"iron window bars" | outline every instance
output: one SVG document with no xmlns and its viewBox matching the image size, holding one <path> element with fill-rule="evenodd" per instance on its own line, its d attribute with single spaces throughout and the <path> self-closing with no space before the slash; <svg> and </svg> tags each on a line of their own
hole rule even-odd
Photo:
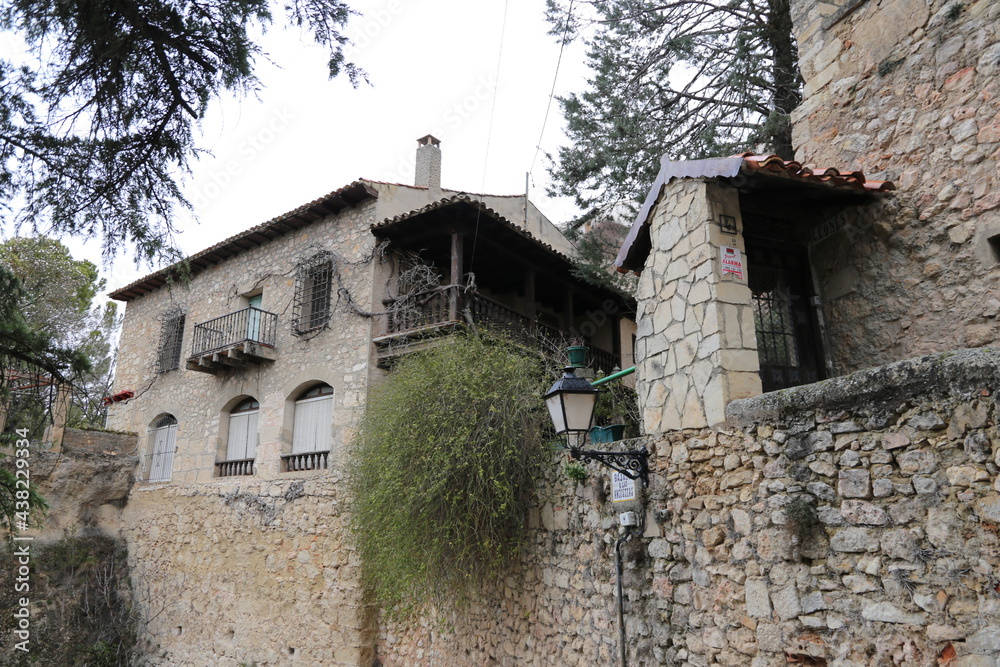
<svg viewBox="0 0 1000 667">
<path fill-rule="evenodd" d="M 296 279 L 296 287 L 293 299 L 292 328 L 293 334 L 298 336 L 324 327 L 330 319 L 331 296 L 333 277 L 333 261 L 328 253 L 320 253 L 298 267 Z"/>
<path fill-rule="evenodd" d="M 180 364 L 185 319 L 185 315 L 179 313 L 164 320 L 161 330 L 161 339 L 157 361 L 157 373 L 163 373 L 178 369 Z"/>
</svg>

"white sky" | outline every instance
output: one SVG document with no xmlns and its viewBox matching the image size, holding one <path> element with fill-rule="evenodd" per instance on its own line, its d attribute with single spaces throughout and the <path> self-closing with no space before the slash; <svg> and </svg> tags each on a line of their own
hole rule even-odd
<svg viewBox="0 0 1000 667">
<path fill-rule="evenodd" d="M 548 182 L 544 153 L 534 159 L 559 53 L 558 41 L 547 34 L 543 0 L 509 0 L 498 77 L 497 72 L 505 7 L 505 0 L 353 0 L 348 3 L 364 15 L 352 17 L 346 32 L 357 45 L 350 57 L 368 73 L 371 84 L 353 89 L 346 77 L 327 80 L 325 53 L 294 29 L 272 28 L 264 42 L 275 65 L 260 61 L 257 72 L 263 87 L 256 97 L 216 102 L 204 123 L 201 146 L 212 153 L 197 161 L 186 189 L 200 221 L 180 219 L 178 243 L 185 253 L 192 253 L 360 178 L 412 183 L 416 139 L 430 132 L 442 141 L 442 184 L 445 188 L 497 194 L 523 194 L 526 174 L 534 161 L 530 198 L 556 223 L 578 214 L 570 199 L 549 200 L 543 193 Z M 556 87 L 558 95 L 582 89 L 586 73 L 582 43 L 566 47 Z M 112 290 L 149 273 L 149 267 L 136 268 L 128 256 L 103 269 Z M 564 141 L 562 116 L 557 102 L 553 102 L 541 147 L 554 153 Z M 100 263 L 100 245 L 68 241 L 77 257 Z"/>
</svg>

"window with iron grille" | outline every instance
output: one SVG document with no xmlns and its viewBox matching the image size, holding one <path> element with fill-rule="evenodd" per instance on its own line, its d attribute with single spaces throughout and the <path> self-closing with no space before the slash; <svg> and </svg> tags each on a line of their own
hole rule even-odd
<svg viewBox="0 0 1000 667">
<path fill-rule="evenodd" d="M 292 330 L 295 335 L 299 335 L 322 328 L 328 323 L 330 316 L 333 264 L 332 259 L 327 253 L 320 253 L 298 267 L 295 294 L 293 303 Z"/>
<path fill-rule="evenodd" d="M 183 313 L 166 318 L 163 322 L 157 364 L 158 373 L 162 373 L 179 368 L 181 355 L 185 318 Z"/>
</svg>

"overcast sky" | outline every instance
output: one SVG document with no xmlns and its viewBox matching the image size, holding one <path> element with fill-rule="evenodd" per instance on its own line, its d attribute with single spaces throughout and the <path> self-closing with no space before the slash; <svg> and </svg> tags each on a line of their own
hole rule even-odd
<svg viewBox="0 0 1000 667">
<path fill-rule="evenodd" d="M 548 181 L 545 154 L 535 155 L 559 55 L 558 41 L 547 34 L 543 0 L 510 0 L 505 21 L 505 0 L 354 0 L 349 4 L 363 15 L 352 18 L 346 32 L 356 44 L 349 56 L 368 73 L 371 84 L 353 89 L 345 76 L 328 81 L 324 53 L 295 30 L 271 29 L 264 41 L 274 65 L 261 61 L 257 70 L 263 86 L 258 95 L 215 104 L 204 123 L 201 146 L 212 153 L 197 161 L 186 188 L 199 221 L 181 219 L 178 241 L 183 251 L 190 254 L 360 178 L 412 184 L 416 139 L 430 132 L 442 141 L 442 186 L 453 189 L 496 194 L 523 194 L 526 172 L 532 170 L 530 198 L 557 223 L 578 213 L 569 200 L 551 200 L 543 194 Z M 586 74 L 582 44 L 566 48 L 557 82 L 557 95 L 582 88 Z M 137 269 L 124 256 L 105 270 L 111 290 L 147 274 L 148 268 Z M 541 147 L 553 153 L 563 141 L 563 121 L 557 102 L 553 102 Z M 72 243 L 75 255 L 100 262 L 100 245 Z"/>
</svg>

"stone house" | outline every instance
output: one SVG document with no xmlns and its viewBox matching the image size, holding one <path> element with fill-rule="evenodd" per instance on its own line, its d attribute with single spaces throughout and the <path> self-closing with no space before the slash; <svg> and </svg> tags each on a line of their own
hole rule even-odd
<svg viewBox="0 0 1000 667">
<path fill-rule="evenodd" d="M 634 302 L 622 294 L 589 286 L 571 274 L 573 246 L 524 196 L 469 195 L 440 188 L 439 141 L 429 136 L 418 141 L 416 186 L 358 180 L 117 290 L 111 296 L 127 303 L 114 391 L 133 396 L 110 407 L 108 426 L 138 433 L 139 470 L 122 521 L 135 574 L 162 596 L 179 587 L 213 592 L 197 604 L 186 595 L 180 608 L 156 617 L 149 636 L 173 664 L 202 664 L 234 656 L 278 664 L 295 654 L 306 664 L 361 664 L 371 648 L 355 558 L 344 544 L 343 455 L 360 421 L 369 388 L 400 355 L 429 344 L 461 324 L 498 329 L 555 354 L 572 338 L 586 340 L 595 351 L 591 365 L 606 371 L 631 364 Z M 289 630 L 283 649 L 241 623 L 246 604 L 257 610 L 254 623 L 267 622 Z M 276 517 L 287 504 L 294 516 Z"/>
</svg>

